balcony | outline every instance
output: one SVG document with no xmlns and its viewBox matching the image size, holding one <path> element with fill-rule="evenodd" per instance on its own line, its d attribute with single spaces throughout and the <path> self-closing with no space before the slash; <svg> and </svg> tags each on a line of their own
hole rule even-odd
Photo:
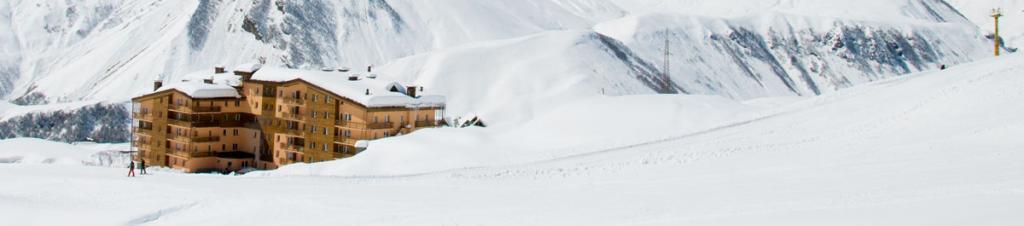
<svg viewBox="0 0 1024 226">
<path fill-rule="evenodd" d="M 304 116 L 300 111 L 299 113 L 285 112 L 286 113 L 281 113 L 282 117 L 283 118 L 297 120 L 303 120 L 303 116 Z"/>
<path fill-rule="evenodd" d="M 136 131 L 151 131 L 153 130 L 153 126 L 152 125 L 148 125 L 144 126 L 140 125 L 141 126 L 135 127 Z"/>
<path fill-rule="evenodd" d="M 306 146 L 291 144 L 281 144 L 279 147 L 281 150 L 297 152 L 301 152 L 304 151 L 305 147 Z"/>
<path fill-rule="evenodd" d="M 242 121 L 231 121 L 233 120 L 225 121 L 191 121 L 183 119 L 174 119 L 172 118 L 168 120 L 169 124 L 184 127 L 240 127 L 244 126 L 246 122 Z"/>
<path fill-rule="evenodd" d="M 354 146 L 357 141 L 356 139 L 349 138 L 338 136 L 336 136 L 334 140 L 334 143 L 338 144 L 342 144 L 352 146 Z"/>
<path fill-rule="evenodd" d="M 132 113 L 132 117 L 136 119 L 142 119 L 149 120 L 151 119 L 153 115 L 151 113 L 147 112 L 139 112 L 135 113 Z"/>
<path fill-rule="evenodd" d="M 197 137 L 190 139 L 193 141 L 191 142 L 200 143 L 207 143 L 218 142 L 220 141 L 220 137 L 218 136 L 211 136 L 209 137 Z"/>
<path fill-rule="evenodd" d="M 189 107 L 185 105 L 171 104 L 167 106 L 168 110 L 183 111 L 187 110 L 188 108 Z"/>
<path fill-rule="evenodd" d="M 417 121 L 415 122 L 415 126 L 416 128 L 431 127 L 435 127 L 437 126 L 437 122 L 435 121 Z"/>
<path fill-rule="evenodd" d="M 180 142 L 184 142 L 186 143 L 191 141 L 191 140 L 188 136 L 182 135 L 169 134 L 167 138 L 167 139 Z"/>
<path fill-rule="evenodd" d="M 193 112 L 200 113 L 210 113 L 221 112 L 221 107 L 217 106 L 208 106 L 206 107 L 197 107 L 193 108 Z"/>
<path fill-rule="evenodd" d="M 193 156 L 192 153 L 184 151 L 173 150 L 169 150 L 167 153 L 167 154 L 174 155 L 180 157 L 186 158 L 190 158 Z"/>
<path fill-rule="evenodd" d="M 304 100 L 300 98 L 292 97 L 283 97 L 285 98 L 281 98 L 281 101 L 286 104 L 297 105 L 302 105 L 304 104 Z"/>
<path fill-rule="evenodd" d="M 386 129 L 395 127 L 393 122 L 379 122 L 377 123 L 370 123 L 366 125 L 367 129 Z"/>
<path fill-rule="evenodd" d="M 169 124 L 179 126 L 186 127 L 190 127 L 192 126 L 192 122 L 182 119 L 178 119 L 170 118 L 168 121 Z"/>
</svg>

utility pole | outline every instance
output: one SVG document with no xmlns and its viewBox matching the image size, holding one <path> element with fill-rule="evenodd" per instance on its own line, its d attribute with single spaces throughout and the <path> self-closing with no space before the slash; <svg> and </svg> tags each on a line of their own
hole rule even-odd
<svg viewBox="0 0 1024 226">
<path fill-rule="evenodd" d="M 665 39 L 664 56 L 663 76 L 662 83 L 661 92 L 666 93 L 670 93 L 671 85 L 671 79 L 669 75 L 670 69 L 670 43 L 669 39 Z"/>
<path fill-rule="evenodd" d="M 999 20 L 1003 15 L 1001 11 L 1001 9 L 997 8 L 992 10 L 992 14 L 991 17 L 993 17 L 995 22 L 994 27 L 994 55 L 996 56 L 1000 56 L 1001 38 L 999 34 Z"/>
</svg>

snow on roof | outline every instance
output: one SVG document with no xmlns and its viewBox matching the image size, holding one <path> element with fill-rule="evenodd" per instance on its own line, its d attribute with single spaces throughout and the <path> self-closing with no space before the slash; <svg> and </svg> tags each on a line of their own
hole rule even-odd
<svg viewBox="0 0 1024 226">
<path fill-rule="evenodd" d="M 199 81 L 193 80 L 187 80 L 166 85 L 156 90 L 155 92 L 160 92 L 170 90 L 177 90 L 193 98 L 240 98 L 239 94 L 235 88 L 229 85 L 220 83 L 208 84 L 200 80 Z"/>
<path fill-rule="evenodd" d="M 405 94 L 405 86 L 393 81 L 378 79 L 360 78 L 354 81 L 349 80 L 349 76 L 359 76 L 355 73 L 314 71 L 278 68 L 262 68 L 255 72 L 251 79 L 260 81 L 277 82 L 285 82 L 300 79 L 339 95 L 350 99 L 368 107 L 436 107 L 443 106 L 446 100 L 444 96 L 430 95 L 423 95 L 415 99 Z M 396 88 L 399 92 L 391 92 L 392 87 Z"/>
<path fill-rule="evenodd" d="M 231 73 L 215 73 L 211 71 L 204 71 L 198 71 L 187 74 L 181 77 L 181 81 L 202 81 L 208 79 L 212 79 L 214 83 L 227 85 L 234 86 L 241 86 L 241 76 L 235 75 Z"/>
<path fill-rule="evenodd" d="M 233 70 L 239 72 L 252 73 L 261 69 L 262 65 L 258 63 L 247 63 L 249 64 L 245 64 L 239 65 Z"/>
</svg>

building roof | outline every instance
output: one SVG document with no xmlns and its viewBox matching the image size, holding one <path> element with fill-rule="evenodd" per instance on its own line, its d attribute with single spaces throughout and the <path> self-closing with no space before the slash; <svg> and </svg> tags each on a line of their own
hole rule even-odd
<svg viewBox="0 0 1024 226">
<path fill-rule="evenodd" d="M 239 72 L 252 73 L 261 69 L 262 65 L 257 63 L 246 63 L 248 64 L 244 64 L 236 66 L 235 71 Z"/>
<path fill-rule="evenodd" d="M 269 82 L 279 82 L 304 81 L 338 95 L 349 99 L 367 107 L 406 107 L 413 108 L 440 107 L 444 106 L 446 100 L 445 96 L 431 95 L 418 91 L 415 98 L 408 95 L 406 86 L 400 83 L 377 78 L 375 74 L 366 75 L 355 72 L 301 70 L 269 67 L 265 68 L 258 64 L 246 64 L 237 67 L 238 72 L 254 71 L 251 80 Z M 155 93 L 174 89 L 194 98 L 237 98 L 241 97 L 236 87 L 241 86 L 241 76 L 230 73 L 215 73 L 211 70 L 204 70 L 183 75 L 179 81 L 169 83 L 153 92 Z M 213 80 L 211 85 L 203 80 Z M 350 80 L 353 76 L 358 78 L 355 80 Z"/>
<path fill-rule="evenodd" d="M 240 96 L 236 89 L 231 86 L 223 84 L 207 84 L 200 81 L 185 81 L 181 82 L 178 82 L 166 85 L 156 90 L 155 92 L 160 92 L 170 90 L 177 90 L 193 98 L 239 98 Z"/>
<path fill-rule="evenodd" d="M 367 107 L 439 107 L 444 105 L 445 97 L 436 95 L 418 95 L 417 99 L 407 95 L 405 87 L 397 82 L 374 78 L 375 76 L 362 75 L 355 72 L 317 71 L 277 68 L 268 67 L 257 70 L 252 76 L 252 80 L 271 82 L 287 82 L 297 80 L 301 80 L 317 86 L 335 94 L 348 98 Z M 358 76 L 357 80 L 349 80 L 353 76 Z"/>
</svg>

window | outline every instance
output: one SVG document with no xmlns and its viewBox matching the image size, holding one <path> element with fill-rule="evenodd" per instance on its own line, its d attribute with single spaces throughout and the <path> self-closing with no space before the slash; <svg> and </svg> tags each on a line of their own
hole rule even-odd
<svg viewBox="0 0 1024 226">
<path fill-rule="evenodd" d="M 385 120 L 386 124 L 388 122 L 390 122 L 390 116 L 389 115 L 385 115 Z"/>
<path fill-rule="evenodd" d="M 235 107 L 239 107 L 240 105 L 240 101 L 239 100 L 235 100 Z"/>
<path fill-rule="evenodd" d="M 327 150 L 328 152 L 328 145 L 326 144 L 322 144 L 322 150 L 326 152 Z"/>
<path fill-rule="evenodd" d="M 222 132 L 222 136 L 227 136 L 226 129 L 223 129 Z"/>
<path fill-rule="evenodd" d="M 317 117 L 317 112 L 316 111 L 312 111 L 311 114 L 312 117 L 315 118 Z"/>
<path fill-rule="evenodd" d="M 233 129 L 233 136 L 238 136 L 238 130 L 237 129 Z"/>
<path fill-rule="evenodd" d="M 238 149 L 238 144 L 232 144 L 232 150 L 237 151 Z"/>
</svg>

